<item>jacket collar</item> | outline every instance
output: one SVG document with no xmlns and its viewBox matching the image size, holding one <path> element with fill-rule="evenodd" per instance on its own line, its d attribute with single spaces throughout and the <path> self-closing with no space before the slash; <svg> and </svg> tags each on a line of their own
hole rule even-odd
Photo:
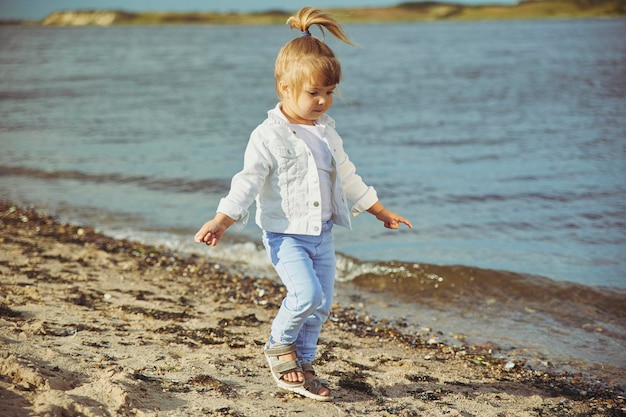
<svg viewBox="0 0 626 417">
<path fill-rule="evenodd" d="M 276 106 L 268 111 L 268 121 L 280 125 L 288 126 L 291 125 L 280 109 L 280 101 Z M 322 114 L 316 123 L 324 127 L 329 126 L 335 129 L 335 121 L 331 117 L 326 114 Z"/>
</svg>

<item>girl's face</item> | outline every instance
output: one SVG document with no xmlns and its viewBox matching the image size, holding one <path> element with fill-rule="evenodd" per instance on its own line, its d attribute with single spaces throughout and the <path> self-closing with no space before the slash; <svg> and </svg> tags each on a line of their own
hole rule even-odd
<svg viewBox="0 0 626 417">
<path fill-rule="evenodd" d="M 336 85 L 326 86 L 316 85 L 312 83 L 305 83 L 299 95 L 297 95 L 295 90 L 291 86 L 281 85 L 282 97 L 282 110 L 290 123 L 313 125 L 316 120 L 323 114 L 329 110 L 333 103 L 333 96 Z"/>
</svg>

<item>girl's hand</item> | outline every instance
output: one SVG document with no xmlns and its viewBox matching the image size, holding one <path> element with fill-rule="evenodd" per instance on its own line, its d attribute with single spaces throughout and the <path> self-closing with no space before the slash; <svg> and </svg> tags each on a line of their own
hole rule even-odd
<svg viewBox="0 0 626 417">
<path fill-rule="evenodd" d="M 412 229 L 412 225 L 409 220 L 387 209 L 378 201 L 371 207 L 367 211 L 375 216 L 379 220 L 383 222 L 385 227 L 391 229 L 398 229 L 401 222 L 406 225 Z"/>
<path fill-rule="evenodd" d="M 398 229 L 401 222 L 406 225 L 412 229 L 412 225 L 409 220 L 387 209 L 383 209 L 381 212 L 376 215 L 376 218 L 384 223 L 384 227 L 391 229 Z"/>
<path fill-rule="evenodd" d="M 216 246 L 226 231 L 234 222 L 234 220 L 227 216 L 219 212 L 213 219 L 206 222 L 197 232 L 194 237 L 195 242 L 200 243 L 204 243 L 209 246 Z"/>
</svg>

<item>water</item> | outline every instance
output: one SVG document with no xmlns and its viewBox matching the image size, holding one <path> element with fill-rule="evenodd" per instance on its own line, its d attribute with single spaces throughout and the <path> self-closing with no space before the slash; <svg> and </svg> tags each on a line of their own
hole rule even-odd
<svg viewBox="0 0 626 417">
<path fill-rule="evenodd" d="M 508 349 L 508 354 L 533 355 L 554 363 L 591 369 L 605 375 L 626 370 L 623 348 L 626 337 L 626 84 L 626 20 L 603 20 L 446 23 L 347 26 L 348 33 L 361 47 L 352 48 L 330 41 L 345 67 L 339 97 L 331 111 L 350 156 L 367 182 L 377 188 L 383 204 L 411 219 L 415 230 L 388 231 L 368 214 L 355 218 L 353 232 L 336 228 L 336 245 L 340 255 L 340 301 L 360 303 L 377 317 L 406 318 L 417 328 L 429 327 L 473 341 L 492 340 Z M 213 212 L 219 199 L 227 192 L 231 176 L 240 169 L 248 134 L 274 105 L 273 62 L 278 48 L 296 34 L 281 26 L 182 26 L 174 27 L 56 28 L 0 27 L 0 198 L 33 205 L 68 221 L 91 224 L 112 235 L 166 244 L 182 251 L 198 251 L 264 274 L 268 265 L 258 245 L 259 231 L 253 224 L 209 251 L 192 243 L 192 234 Z"/>
</svg>

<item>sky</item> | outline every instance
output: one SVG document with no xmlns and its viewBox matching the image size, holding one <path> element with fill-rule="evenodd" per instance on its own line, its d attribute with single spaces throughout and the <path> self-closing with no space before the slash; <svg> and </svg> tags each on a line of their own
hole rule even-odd
<svg viewBox="0 0 626 417">
<path fill-rule="evenodd" d="M 312 6 L 320 8 L 336 7 L 341 8 L 360 7 L 392 6 L 408 0 L 311 0 L 305 1 L 283 0 L 0 0 L 0 20 L 18 19 L 35 20 L 42 19 L 54 11 L 67 10 L 106 10 L 113 9 L 131 11 L 181 11 L 252 12 L 279 9 L 293 12 L 303 6 Z M 452 2 L 468 4 L 480 4 L 489 3 L 512 4 L 518 2 L 514 0 L 442 0 Z"/>
</svg>

